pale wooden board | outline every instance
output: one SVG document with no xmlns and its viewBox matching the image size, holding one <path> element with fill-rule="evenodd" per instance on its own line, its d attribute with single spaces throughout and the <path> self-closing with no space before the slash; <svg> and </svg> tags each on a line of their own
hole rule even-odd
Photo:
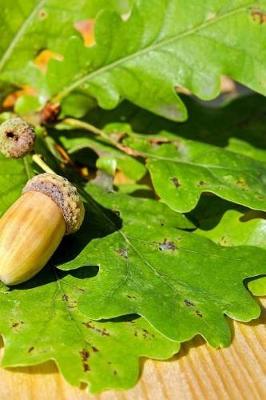
<svg viewBox="0 0 266 400">
<path fill-rule="evenodd" d="M 258 321 L 248 324 L 233 323 L 234 337 L 233 344 L 228 348 L 216 351 L 210 348 L 200 339 L 196 339 L 190 343 L 184 345 L 181 353 L 172 360 L 167 362 L 145 361 L 142 376 L 136 387 L 128 391 L 120 392 L 109 391 L 97 396 L 91 396 L 86 391 L 70 387 L 58 373 L 53 363 L 47 363 L 40 366 L 28 368 L 19 368 L 7 371 L 0 368 L 0 400 L 7 400 L 153 400 L 163 400 L 167 399 L 174 400 L 258 400 L 266 400 L 266 311 L 265 307 L 261 317 Z M 266 298 L 262 302 L 266 308 Z"/>
</svg>

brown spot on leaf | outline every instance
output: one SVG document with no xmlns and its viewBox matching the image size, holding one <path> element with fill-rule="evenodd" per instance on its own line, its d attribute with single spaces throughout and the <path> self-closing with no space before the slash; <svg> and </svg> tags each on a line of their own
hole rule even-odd
<svg viewBox="0 0 266 400">
<path fill-rule="evenodd" d="M 193 302 L 187 299 L 186 300 L 185 298 L 184 303 L 187 307 L 194 307 L 195 306 Z"/>
<path fill-rule="evenodd" d="M 31 353 L 34 349 L 34 347 L 32 346 L 28 349 L 28 353 Z"/>
<path fill-rule="evenodd" d="M 90 356 L 89 352 L 85 349 L 82 349 L 80 352 L 83 368 L 84 372 L 88 372 L 90 369 L 88 362 L 89 356 Z"/>
<path fill-rule="evenodd" d="M 254 22 L 259 24 L 263 24 L 266 23 L 266 12 L 262 10 L 257 8 L 258 9 L 251 9 L 251 16 Z"/>
<path fill-rule="evenodd" d="M 143 338 L 145 339 L 149 337 L 152 338 L 156 337 L 153 335 L 155 334 L 150 333 L 148 330 L 144 329 L 142 329 Z"/>
<path fill-rule="evenodd" d="M 264 200 L 265 198 L 265 196 L 259 194 L 258 193 L 255 197 L 260 200 Z"/>
<path fill-rule="evenodd" d="M 120 256 L 126 258 L 127 260 L 128 256 L 128 250 L 124 248 L 121 248 L 117 250 L 117 252 Z"/>
<path fill-rule="evenodd" d="M 149 139 L 148 138 L 149 143 L 155 148 L 156 147 L 158 147 L 164 144 L 172 143 L 169 139 L 160 137 L 153 137 Z"/>
<path fill-rule="evenodd" d="M 17 322 L 13 322 L 11 326 L 13 329 L 17 330 L 25 323 L 22 321 L 15 321 Z"/>
<path fill-rule="evenodd" d="M 176 177 L 175 177 L 171 178 L 171 180 L 172 182 L 176 188 L 179 188 L 181 185 L 179 181 Z"/>
<path fill-rule="evenodd" d="M 228 241 L 226 237 L 227 236 L 222 236 L 219 241 L 219 244 L 222 246 L 228 246 Z"/>
<path fill-rule="evenodd" d="M 244 178 L 240 177 L 236 182 L 236 185 L 239 186 L 239 187 L 244 189 L 247 188 L 247 184 Z"/>
<path fill-rule="evenodd" d="M 206 186 L 207 184 L 207 183 L 201 180 L 198 184 L 200 186 Z"/>
<path fill-rule="evenodd" d="M 94 346 L 92 346 L 92 351 L 95 353 L 100 351 Z"/>
<path fill-rule="evenodd" d="M 71 309 L 71 308 L 75 308 L 77 304 L 77 301 L 76 300 L 72 300 L 71 302 L 71 300 L 67 294 L 63 294 L 62 299 L 63 301 L 67 303 L 67 307 Z"/>
<path fill-rule="evenodd" d="M 130 295 L 128 294 L 127 296 L 129 299 L 136 300 L 136 296 L 132 295 Z"/>
<path fill-rule="evenodd" d="M 46 19 L 48 16 L 48 14 L 46 10 L 45 9 L 41 9 L 38 14 L 39 19 L 42 20 Z"/>
<path fill-rule="evenodd" d="M 198 317 L 202 318 L 203 317 L 202 313 L 198 310 L 196 310 L 195 313 Z"/>
<path fill-rule="evenodd" d="M 172 251 L 176 250 L 176 246 L 174 242 L 170 241 L 169 241 L 166 239 L 165 238 L 164 242 L 159 244 L 159 250 L 162 251 L 172 250 Z"/>
<path fill-rule="evenodd" d="M 93 321 L 89 321 L 87 322 L 83 322 L 83 325 L 87 328 L 92 330 L 96 333 L 100 334 L 102 336 L 110 336 L 110 334 L 106 329 L 106 328 L 101 329 L 96 327 L 92 322 Z"/>
</svg>

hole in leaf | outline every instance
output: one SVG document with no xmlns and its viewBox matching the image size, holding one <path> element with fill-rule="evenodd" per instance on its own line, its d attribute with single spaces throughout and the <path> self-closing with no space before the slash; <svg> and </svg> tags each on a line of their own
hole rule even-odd
<svg viewBox="0 0 266 400">
<path fill-rule="evenodd" d="M 170 241 L 169 242 L 166 238 L 163 243 L 159 244 L 159 250 L 161 251 L 172 250 L 172 251 L 176 250 L 176 246 L 174 242 Z"/>
<path fill-rule="evenodd" d="M 128 257 L 128 250 L 125 248 L 121 248 L 117 250 L 117 253 L 122 257 L 127 259 Z"/>
</svg>

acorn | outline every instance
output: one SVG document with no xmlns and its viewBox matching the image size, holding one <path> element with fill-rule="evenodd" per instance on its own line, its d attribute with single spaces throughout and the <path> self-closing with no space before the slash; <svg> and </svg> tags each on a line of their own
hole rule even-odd
<svg viewBox="0 0 266 400">
<path fill-rule="evenodd" d="M 35 275 L 44 267 L 59 245 L 64 235 L 68 235 L 77 231 L 80 227 L 84 218 L 84 206 L 76 188 L 67 179 L 55 174 L 45 173 L 36 176 L 29 180 L 24 188 L 21 196 L 6 212 L 0 220 L 0 280 L 7 285 L 15 285 L 27 281 Z"/>
<path fill-rule="evenodd" d="M 34 146 L 36 137 L 35 132 L 33 127 L 25 121 L 19 117 L 14 117 L 7 120 L 0 125 L 0 150 L 3 155 L 8 158 L 20 158 L 24 156 L 32 151 Z"/>
</svg>

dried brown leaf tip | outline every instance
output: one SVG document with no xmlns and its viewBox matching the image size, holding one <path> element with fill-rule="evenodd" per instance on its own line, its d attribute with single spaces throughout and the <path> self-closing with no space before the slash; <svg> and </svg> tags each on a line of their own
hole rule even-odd
<svg viewBox="0 0 266 400">
<path fill-rule="evenodd" d="M 31 152 L 33 149 L 35 141 L 35 133 L 33 127 L 25 121 L 19 117 L 14 117 L 0 124 L 0 150 L 2 154 L 8 158 L 20 158 Z"/>
</svg>

